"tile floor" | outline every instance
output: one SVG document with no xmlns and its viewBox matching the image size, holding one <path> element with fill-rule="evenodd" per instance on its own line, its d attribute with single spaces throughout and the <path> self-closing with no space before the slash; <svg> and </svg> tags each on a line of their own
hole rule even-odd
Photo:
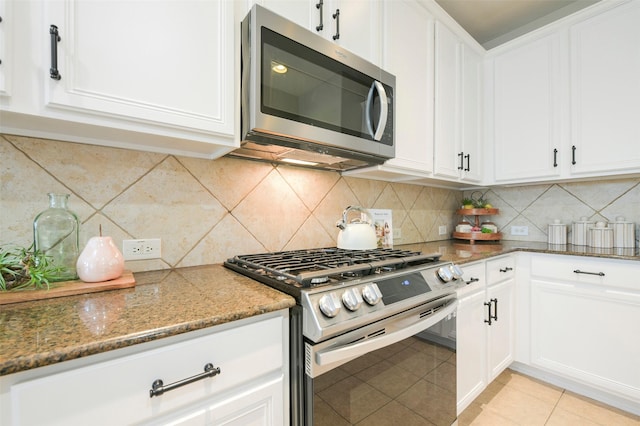
<svg viewBox="0 0 640 426">
<path fill-rule="evenodd" d="M 526 425 L 565 426 L 579 426 L 602 425 L 611 426 L 640 425 L 640 417 L 619 410 L 601 403 L 507 369 L 458 417 L 458 426 L 479 426 L 483 425 L 496 426 Z"/>
</svg>

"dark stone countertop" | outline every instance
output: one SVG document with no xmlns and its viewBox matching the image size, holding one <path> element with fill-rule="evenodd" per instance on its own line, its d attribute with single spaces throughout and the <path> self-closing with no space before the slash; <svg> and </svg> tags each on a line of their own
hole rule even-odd
<svg viewBox="0 0 640 426">
<path fill-rule="evenodd" d="M 507 241 L 491 242 L 476 241 L 473 245 L 463 240 L 445 240 L 416 244 L 402 245 L 397 248 L 419 251 L 425 253 L 438 252 L 442 254 L 441 260 L 462 264 L 519 251 L 554 254 L 571 255 L 614 259 L 640 261 L 640 250 L 629 248 L 598 249 L 584 246 L 562 245 L 551 245 L 545 242 Z"/>
<path fill-rule="evenodd" d="M 133 288 L 0 306 L 0 376 L 160 339 L 294 306 L 295 302 L 293 298 L 225 268 L 221 264 L 139 273 L 135 274 L 136 284 Z M 471 244 L 465 241 L 448 240 L 417 244 L 403 245 L 396 248 L 420 251 L 424 253 L 440 252 L 441 259 L 461 264 L 519 251 L 585 256 L 629 260 L 640 260 L 638 249 L 597 249 L 570 246 L 551 246 L 546 243 L 510 241 Z"/>
<path fill-rule="evenodd" d="M 134 274 L 137 286 L 131 288 L 28 302 L 0 305 L 0 376 L 108 351 L 201 329 L 265 313 L 290 308 L 296 304 L 293 298 L 218 265 L 213 265 L 138 273 Z"/>
</svg>

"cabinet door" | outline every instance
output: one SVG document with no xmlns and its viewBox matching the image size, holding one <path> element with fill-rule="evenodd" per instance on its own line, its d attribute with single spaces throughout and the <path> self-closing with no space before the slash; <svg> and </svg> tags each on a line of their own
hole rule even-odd
<svg viewBox="0 0 640 426">
<path fill-rule="evenodd" d="M 384 68 L 396 76 L 396 157 L 385 164 L 421 172 L 427 174 L 433 172 L 433 83 L 431 70 L 433 69 L 433 17 L 417 1 L 403 1 L 384 2 L 385 37 L 384 42 Z"/>
<path fill-rule="evenodd" d="M 322 7 L 315 7 L 321 0 L 258 0 L 253 2 L 261 5 L 279 15 L 313 32 L 323 36 L 331 31 L 327 17 L 330 15 L 324 1 Z M 321 12 L 323 26 L 320 28 L 320 16 Z"/>
<path fill-rule="evenodd" d="M 57 25 L 61 40 L 57 44 L 57 61 L 61 78 L 57 80 L 44 76 L 47 90 L 46 105 L 59 113 L 58 118 L 74 117 L 69 121 L 78 121 L 76 113 L 82 116 L 82 120 L 100 125 L 99 119 L 117 119 L 120 125 L 109 124 L 109 127 L 121 127 L 129 129 L 137 123 L 151 124 L 157 128 L 166 127 L 193 129 L 211 134 L 233 135 L 234 100 L 233 3 L 228 1 L 210 2 L 191 0 L 183 1 L 167 0 L 131 2 L 63 0 L 44 3 L 46 25 Z M 45 49 L 43 61 L 48 66 L 51 54 L 49 49 Z"/>
<path fill-rule="evenodd" d="M 549 280 L 533 279 L 531 283 L 531 346 L 532 364 L 564 376 L 634 400 L 640 401 L 640 370 L 637 363 L 640 358 L 640 306 L 640 291 L 609 288 L 599 285 L 553 282 Z"/>
<path fill-rule="evenodd" d="M 494 107 L 493 112 L 494 164 L 495 180 L 499 182 L 555 177 L 559 176 L 562 157 L 563 124 L 565 112 L 562 88 L 566 86 L 561 68 L 561 39 L 558 33 L 516 47 L 493 58 Z"/>
<path fill-rule="evenodd" d="M 155 425 L 159 424 L 177 426 L 200 425 L 213 424 L 219 426 L 244 426 L 248 425 L 277 426 L 286 424 L 285 417 L 282 409 L 284 392 L 282 375 L 280 377 L 267 380 L 262 383 L 252 384 L 251 386 L 217 399 L 210 400 L 187 408 L 176 414 L 159 419 L 155 419 L 148 425 Z"/>
<path fill-rule="evenodd" d="M 640 120 L 640 85 L 638 77 L 640 73 L 640 2 L 634 1 L 615 8 L 571 27 L 572 129 L 572 145 L 575 149 L 575 163 L 572 167 L 572 173 L 577 174 L 617 171 L 637 171 L 640 166 Z"/>
<path fill-rule="evenodd" d="M 337 0 L 333 2 L 329 2 L 332 6 L 329 11 L 330 23 L 330 33 L 324 35 L 359 56 L 377 65 L 381 65 L 381 60 L 383 32 L 387 29 L 382 26 L 381 9 L 381 0 Z M 339 16 L 335 13 L 339 9 Z"/>
<path fill-rule="evenodd" d="M 448 28 L 440 22 L 435 23 L 435 111 L 434 174 L 440 176 L 451 178 L 459 178 L 463 168 L 463 152 L 461 151 L 460 132 L 461 123 L 458 108 L 461 103 L 460 66 L 461 44 L 457 36 Z"/>
<path fill-rule="evenodd" d="M 461 64 L 462 68 L 461 79 L 461 105 L 459 109 L 461 116 L 461 150 L 463 154 L 463 165 L 462 178 L 467 181 L 480 181 L 482 177 L 482 136 L 483 68 L 483 57 L 464 43 L 461 47 Z"/>
<path fill-rule="evenodd" d="M 487 301 L 493 304 L 493 309 L 492 314 L 498 318 L 493 318 L 491 324 L 488 328 L 488 381 L 490 382 L 494 379 L 506 368 L 512 363 L 513 359 L 515 335 L 514 337 L 515 321 L 514 305 L 515 299 L 514 289 L 515 285 L 515 281 L 510 279 L 488 288 L 487 295 Z"/>
</svg>

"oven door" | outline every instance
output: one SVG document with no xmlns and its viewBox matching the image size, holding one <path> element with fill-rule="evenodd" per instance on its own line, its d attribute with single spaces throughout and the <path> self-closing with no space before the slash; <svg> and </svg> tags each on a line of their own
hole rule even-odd
<svg viewBox="0 0 640 426">
<path fill-rule="evenodd" d="M 449 426 L 456 421 L 456 372 L 455 317 L 457 301 L 453 298 L 435 308 L 431 305 L 422 305 L 386 319 L 318 344 L 305 343 L 305 424 L 314 426 L 358 423 L 372 421 L 377 424 L 432 424 Z"/>
</svg>

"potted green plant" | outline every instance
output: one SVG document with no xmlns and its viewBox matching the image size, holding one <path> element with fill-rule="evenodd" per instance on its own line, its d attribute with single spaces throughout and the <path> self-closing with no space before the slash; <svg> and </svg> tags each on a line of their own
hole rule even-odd
<svg viewBox="0 0 640 426">
<path fill-rule="evenodd" d="M 474 200 L 470 198 L 464 198 L 462 201 L 462 208 L 465 209 L 473 209 L 474 207 Z"/>
<path fill-rule="evenodd" d="M 60 271 L 60 267 L 53 265 L 51 258 L 38 251 L 34 251 L 33 246 L 29 248 L 13 247 L 0 247 L 0 291 L 50 288 L 50 283 L 53 279 Z"/>
</svg>

